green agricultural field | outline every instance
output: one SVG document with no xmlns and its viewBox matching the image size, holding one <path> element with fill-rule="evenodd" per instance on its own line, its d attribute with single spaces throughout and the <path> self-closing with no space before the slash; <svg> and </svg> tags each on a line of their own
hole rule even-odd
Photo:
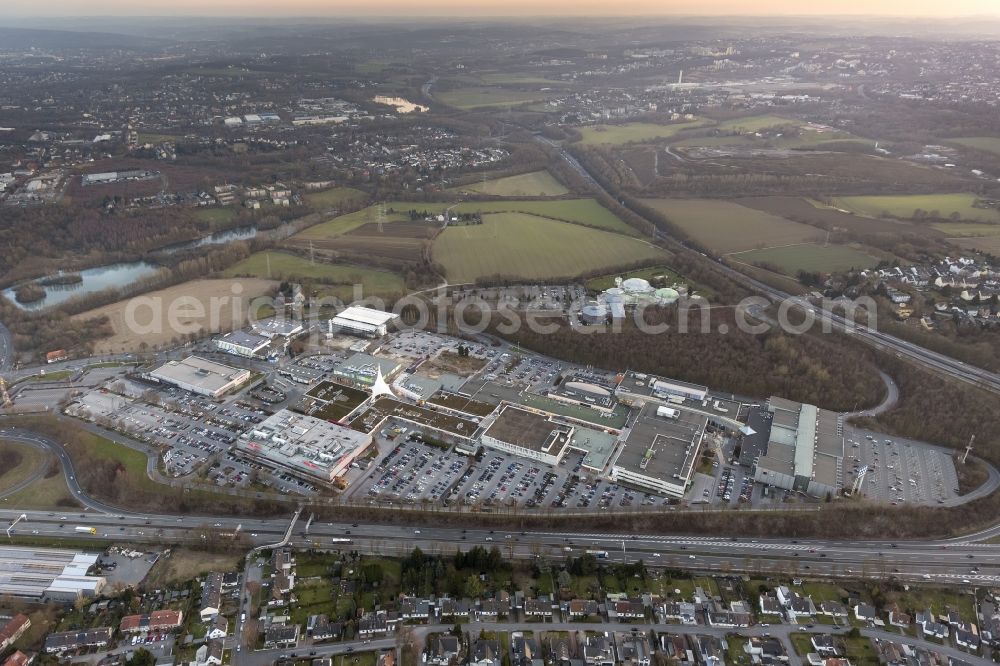
<svg viewBox="0 0 1000 666">
<path fill-rule="evenodd" d="M 214 207 L 209 208 L 199 208 L 193 213 L 198 220 L 208 223 L 214 228 L 220 227 L 229 223 L 237 217 L 236 211 L 230 208 Z"/>
<path fill-rule="evenodd" d="M 148 133 L 140 132 L 138 135 L 137 140 L 140 145 L 148 143 L 153 144 L 176 141 L 179 137 L 177 135 L 156 133 Z"/>
<path fill-rule="evenodd" d="M 647 199 L 644 203 L 664 215 L 693 240 L 717 254 L 726 254 L 776 246 L 806 243 L 817 239 L 824 234 L 819 229 L 726 201 L 699 199 Z"/>
<path fill-rule="evenodd" d="M 931 227 L 940 231 L 950 238 L 972 238 L 996 236 L 1000 235 L 1000 225 L 996 224 L 982 223 L 967 223 L 957 222 L 955 223 L 948 222 L 944 223 L 933 223 Z"/>
<path fill-rule="evenodd" d="M 551 86 L 569 86 L 569 82 L 553 79 L 549 79 L 536 76 L 530 73 L 502 73 L 501 72 L 481 74 L 478 79 L 484 83 L 492 85 L 528 85 Z"/>
<path fill-rule="evenodd" d="M 382 297 L 405 293 L 406 289 L 402 277 L 386 271 L 353 265 L 324 263 L 318 260 L 312 264 L 308 259 L 284 252 L 259 252 L 229 268 L 225 273 L 226 277 L 241 277 L 250 276 L 268 279 L 291 280 L 315 279 L 328 282 L 344 284 L 362 284 L 366 295 L 378 296 Z M 268 256 L 270 261 L 270 273 L 268 273 Z"/>
<path fill-rule="evenodd" d="M 934 218 L 949 218 L 955 213 L 960 220 L 987 222 L 1000 222 L 1000 211 L 993 209 L 985 209 L 973 207 L 978 197 L 972 194 L 956 193 L 929 195 L 863 196 L 836 197 L 833 201 L 835 206 L 863 216 L 874 217 L 888 216 L 904 219 L 914 218 L 916 210 L 921 210 Z"/>
<path fill-rule="evenodd" d="M 730 131 L 753 132 L 771 128 L 791 125 L 798 126 L 802 125 L 801 121 L 782 117 L 775 115 L 768 114 L 766 115 L 752 116 L 724 121 L 719 123 L 716 128 L 721 131 Z"/>
<path fill-rule="evenodd" d="M 329 238 L 345 234 L 365 224 L 377 222 L 377 206 L 370 206 L 358 211 L 338 216 L 326 222 L 315 225 L 292 237 L 294 239 Z M 384 219 L 386 223 L 403 221 L 410 218 L 403 212 L 413 209 L 437 212 L 444 210 L 446 204 L 407 202 L 385 202 L 386 215 Z"/>
<path fill-rule="evenodd" d="M 765 263 L 776 267 L 787 274 L 795 276 L 799 271 L 816 271 L 826 273 L 845 271 L 854 268 L 872 268 L 878 263 L 878 259 L 852 247 L 841 245 L 803 244 L 754 250 L 730 255 L 733 260 L 750 264 Z"/>
<path fill-rule="evenodd" d="M 981 237 L 974 237 L 953 239 L 953 243 L 963 248 L 982 252 L 1000 257 L 1000 236 L 985 236 Z"/>
<path fill-rule="evenodd" d="M 500 196 L 563 196 L 569 191 L 546 170 L 539 171 L 480 182 L 475 182 L 454 188 L 452 190 Z"/>
<path fill-rule="evenodd" d="M 385 203 L 385 223 L 392 223 L 409 220 L 408 211 L 413 210 L 430 214 L 439 214 L 450 208 L 454 213 L 484 213 L 519 212 L 558 219 L 626 234 L 638 234 L 635 230 L 593 199 L 561 199 L 557 200 L 509 200 L 473 201 L 456 204 L 428 202 L 407 202 L 393 201 Z M 325 239 L 343 235 L 363 225 L 377 221 L 377 207 L 371 206 L 364 209 L 337 217 L 327 222 L 316 225 L 294 236 L 292 240 Z"/>
<path fill-rule="evenodd" d="M 444 266 L 448 279 L 453 283 L 473 282 L 478 278 L 495 275 L 514 275 L 529 280 L 576 276 L 590 271 L 607 269 L 639 261 L 665 258 L 665 252 L 638 240 L 603 231 L 520 213 L 498 213 L 485 216 L 482 225 L 449 227 L 439 236 L 432 249 L 433 259 Z"/>
<path fill-rule="evenodd" d="M 584 145 L 621 144 L 636 142 L 648 142 L 675 137 L 681 130 L 700 127 L 706 124 L 706 120 L 700 119 L 690 121 L 667 124 L 662 124 L 638 122 L 619 125 L 601 125 L 581 127 L 577 129 L 582 135 L 580 143 Z"/>
<path fill-rule="evenodd" d="M 947 141 L 972 149 L 1000 155 L 1000 137 L 964 137 L 962 138 L 950 139 Z"/>
<path fill-rule="evenodd" d="M 454 211 L 460 213 L 479 212 L 484 213 L 518 212 L 556 219 L 604 229 L 629 235 L 639 235 L 636 230 L 625 223 L 612 212 L 593 199 L 567 199 L 561 200 L 522 201 L 518 200 L 507 201 L 467 202 L 455 206 Z"/>
<path fill-rule="evenodd" d="M 360 203 L 365 201 L 368 195 L 361 191 L 353 188 L 345 187 L 339 187 L 306 194 L 304 198 L 307 204 L 314 208 L 325 209 L 336 208 L 348 203 Z"/>
<path fill-rule="evenodd" d="M 790 149 L 817 148 L 829 144 L 855 144 L 860 147 L 874 145 L 873 141 L 857 137 L 847 132 L 836 130 L 820 130 L 798 120 L 772 115 L 762 115 L 735 119 L 722 122 L 714 127 L 720 134 L 701 137 L 694 137 L 677 141 L 673 145 L 685 147 L 704 146 L 767 146 L 775 148 Z M 776 129 L 783 127 L 795 127 L 783 137 L 760 138 L 754 134 L 763 130 Z"/>
<path fill-rule="evenodd" d="M 512 105 L 516 106 L 526 103 L 544 100 L 549 97 L 552 93 L 533 91 L 519 91 L 488 87 L 467 87 L 448 91 L 434 92 L 435 99 L 449 106 L 466 110 L 481 108 Z"/>
</svg>

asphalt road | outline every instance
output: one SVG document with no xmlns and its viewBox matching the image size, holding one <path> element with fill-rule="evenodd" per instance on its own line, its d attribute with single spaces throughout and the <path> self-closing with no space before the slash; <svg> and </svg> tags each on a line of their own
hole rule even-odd
<svg viewBox="0 0 1000 666">
<path fill-rule="evenodd" d="M 0 513 L 8 525 L 24 512 L 28 518 L 15 526 L 16 534 L 46 537 L 93 539 L 92 534 L 75 532 L 75 526 L 94 527 L 99 538 L 154 543 L 190 543 L 243 531 L 255 547 L 287 543 L 300 547 L 343 549 L 400 556 L 417 547 L 429 552 L 453 553 L 456 547 L 497 546 L 507 557 L 526 559 L 541 557 L 560 559 L 590 550 L 608 561 L 621 562 L 642 559 L 650 565 L 717 572 L 738 572 L 854 578 L 894 576 L 902 580 L 939 582 L 970 586 L 1000 583 L 1000 545 L 981 542 L 1000 534 L 1000 524 L 966 537 L 895 542 L 822 540 L 754 539 L 674 535 L 618 534 L 537 530 L 509 533 L 436 527 L 410 528 L 402 515 L 398 524 L 309 523 L 307 514 L 297 523 L 298 514 L 266 519 L 239 517 L 172 515 L 137 512 L 110 506 L 89 497 L 79 485 L 70 456 L 57 444 L 30 432 L 3 430 L 5 438 L 48 449 L 59 459 L 71 494 L 85 507 L 84 511 L 34 511 L 5 506 Z"/>
</svg>

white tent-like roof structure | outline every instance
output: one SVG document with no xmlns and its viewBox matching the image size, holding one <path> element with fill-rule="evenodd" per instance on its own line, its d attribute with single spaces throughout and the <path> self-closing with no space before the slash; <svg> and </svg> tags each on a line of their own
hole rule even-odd
<svg viewBox="0 0 1000 666">
<path fill-rule="evenodd" d="M 390 385 L 386 382 L 382 374 L 380 365 L 377 369 L 377 374 L 374 382 L 372 386 L 372 397 L 375 398 L 386 396 L 391 397 L 395 397 Z"/>
</svg>

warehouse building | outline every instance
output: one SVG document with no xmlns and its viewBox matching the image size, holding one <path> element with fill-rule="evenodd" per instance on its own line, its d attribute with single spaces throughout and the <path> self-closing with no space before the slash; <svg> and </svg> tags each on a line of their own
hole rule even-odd
<svg viewBox="0 0 1000 666">
<path fill-rule="evenodd" d="M 237 330 L 217 336 L 213 341 L 215 346 L 223 352 L 249 358 L 262 357 L 271 344 L 271 338 L 241 330 Z"/>
<path fill-rule="evenodd" d="M 397 314 L 360 306 L 350 306 L 341 312 L 329 322 L 329 334 L 340 332 L 371 338 L 378 338 L 387 335 L 389 323 L 400 318 Z"/>
<path fill-rule="evenodd" d="M 235 368 L 195 356 L 190 356 L 182 360 L 167 362 L 149 374 L 150 379 L 178 387 L 197 394 L 216 398 L 234 390 L 248 381 L 251 375 L 249 370 Z"/>
<path fill-rule="evenodd" d="M 237 441 L 237 449 L 246 456 L 310 481 L 332 482 L 344 473 L 372 444 L 372 436 L 334 423 L 282 409 L 245 433 Z"/>
<path fill-rule="evenodd" d="M 43 549 L 24 547 L 6 546 L 0 548 L 0 595 L 43 601 L 73 603 L 82 598 L 95 596 L 101 593 L 105 584 L 105 578 L 87 575 L 89 570 L 97 563 L 98 555 L 71 550 Z"/>
<path fill-rule="evenodd" d="M 553 466 L 559 463 L 573 434 L 574 427 L 556 422 L 549 416 L 517 407 L 509 404 L 503 404 L 495 415 L 481 437 L 481 443 L 485 446 L 538 461 Z"/>
<path fill-rule="evenodd" d="M 755 481 L 786 490 L 792 490 L 816 497 L 836 495 L 843 486 L 844 439 L 838 413 L 778 397 L 770 397 L 767 408 L 771 415 L 769 435 L 765 452 L 758 457 L 753 472 Z"/>
<path fill-rule="evenodd" d="M 650 404 L 646 404 L 641 409 L 627 435 L 617 459 L 612 464 L 611 477 L 614 482 L 630 484 L 675 498 L 683 497 L 695 472 L 708 419 L 705 415 L 681 408 Z"/>
</svg>

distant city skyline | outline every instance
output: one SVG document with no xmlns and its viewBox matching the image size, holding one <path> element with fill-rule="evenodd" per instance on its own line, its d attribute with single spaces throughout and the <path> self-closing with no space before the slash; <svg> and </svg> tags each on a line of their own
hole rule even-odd
<svg viewBox="0 0 1000 666">
<path fill-rule="evenodd" d="M 50 0 L 44 4 L 31 0 L 6 0 L 4 12 L 6 16 L 221 16 L 225 15 L 250 16 L 462 16 L 480 17 L 499 16 L 641 16 L 645 15 L 732 16 L 892 16 L 908 18 L 931 18 L 977 16 L 1000 17 L 1000 3 L 996 0 L 954 0 L 946 3 L 927 0 L 830 0 L 809 2 L 801 0 L 635 0 L 621 3 L 610 3 L 605 0 L 551 0 L 542 4 L 536 0 L 484 0 L 478 3 L 461 0 L 289 0 L 280 2 L 256 0 L 71 0 Z"/>
</svg>

